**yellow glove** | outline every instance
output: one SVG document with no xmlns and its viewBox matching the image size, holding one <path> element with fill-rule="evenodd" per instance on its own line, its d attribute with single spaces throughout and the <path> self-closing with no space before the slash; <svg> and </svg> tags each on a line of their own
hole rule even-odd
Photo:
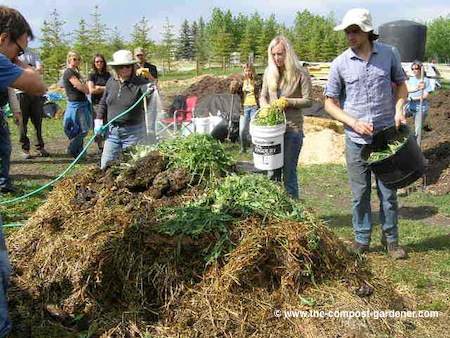
<svg viewBox="0 0 450 338">
<path fill-rule="evenodd" d="M 150 77 L 150 73 L 148 68 L 140 68 L 136 70 L 136 75 L 139 76 L 145 77 L 147 79 L 151 78 Z"/>
<path fill-rule="evenodd" d="M 259 114 L 258 114 L 260 118 L 262 118 L 268 116 L 269 112 L 269 107 L 267 106 L 262 108 L 261 107 Z"/>
<path fill-rule="evenodd" d="M 279 109 L 280 111 L 284 111 L 287 106 L 288 106 L 288 102 L 286 98 L 284 97 L 280 97 L 279 99 L 275 100 L 272 104 L 272 106 Z"/>
</svg>

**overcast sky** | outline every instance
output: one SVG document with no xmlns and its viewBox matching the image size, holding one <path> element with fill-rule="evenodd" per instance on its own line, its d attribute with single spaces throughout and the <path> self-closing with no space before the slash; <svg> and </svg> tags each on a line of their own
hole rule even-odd
<svg viewBox="0 0 450 338">
<path fill-rule="evenodd" d="M 167 16 L 170 23 L 174 24 L 177 32 L 181 22 L 185 19 L 191 21 L 196 20 L 201 16 L 208 20 L 212 9 L 216 7 L 226 10 L 230 9 L 235 16 L 240 12 L 249 15 L 256 11 L 264 17 L 274 14 L 278 22 L 283 22 L 289 26 L 293 24 L 296 12 L 306 9 L 316 14 L 326 15 L 332 11 L 339 20 L 348 9 L 355 7 L 364 7 L 371 11 L 375 26 L 388 22 L 401 19 L 413 20 L 423 22 L 441 16 L 450 15 L 450 2 L 442 0 L 430 0 L 426 1 L 400 0 L 393 1 L 381 0 L 367 0 L 363 1 L 355 0 L 310 0 L 306 1 L 296 0 L 229 0 L 225 1 L 213 0 L 89 0 L 2 0 L 1 4 L 18 9 L 30 23 L 35 34 L 39 39 L 40 29 L 44 20 L 49 18 L 50 14 L 55 8 L 66 22 L 64 29 L 67 33 L 76 28 L 79 20 L 83 18 L 88 21 L 95 5 L 99 6 L 103 22 L 110 28 L 117 26 L 122 33 L 122 36 L 128 38 L 133 26 L 144 16 L 148 19 L 151 26 L 151 38 L 156 41 L 160 41 L 163 24 Z M 31 47 L 36 45 L 39 41 L 31 43 Z"/>
</svg>

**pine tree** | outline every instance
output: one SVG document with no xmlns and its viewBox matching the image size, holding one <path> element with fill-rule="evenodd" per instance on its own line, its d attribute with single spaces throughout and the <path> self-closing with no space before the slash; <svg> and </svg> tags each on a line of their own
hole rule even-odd
<svg viewBox="0 0 450 338">
<path fill-rule="evenodd" d="M 293 38 L 292 43 L 297 54 L 301 60 L 310 60 L 311 53 L 310 48 L 310 41 L 312 37 L 312 32 L 314 17 L 307 9 L 301 12 L 297 12 L 293 29 L 292 28 Z"/>
<path fill-rule="evenodd" d="M 268 19 L 264 21 L 263 28 L 260 36 L 258 40 L 257 53 L 260 57 L 264 64 L 267 62 L 267 50 L 268 46 L 273 38 L 278 34 L 278 29 L 275 17 L 273 14 Z"/>
<path fill-rule="evenodd" d="M 247 16 L 246 16 L 241 13 L 239 13 L 237 17 L 233 19 L 233 40 L 232 47 L 234 51 L 236 51 L 240 49 L 240 45 L 244 35 L 248 20 Z"/>
<path fill-rule="evenodd" d="M 69 49 L 68 44 L 66 39 L 67 35 L 63 30 L 64 23 L 66 22 L 61 19 L 59 14 L 55 8 L 50 15 L 49 19 L 45 20 L 41 28 L 42 35 L 41 42 L 41 57 L 44 67 L 44 80 L 48 83 L 56 83 L 60 77 L 60 73 L 66 64 L 66 56 Z"/>
<path fill-rule="evenodd" d="M 166 62 L 169 73 L 171 70 L 171 66 L 175 55 L 176 43 L 175 35 L 173 31 L 174 27 L 169 21 L 166 16 L 166 20 L 163 26 L 163 30 L 162 35 L 163 38 L 161 46 L 162 48 L 161 50 L 162 54 L 163 62 Z"/>
<path fill-rule="evenodd" d="M 198 24 L 197 34 L 196 35 L 194 44 L 195 48 L 196 70 L 198 76 L 201 69 L 208 59 L 209 55 L 208 54 L 207 35 L 206 30 L 206 25 L 202 17 L 200 17 Z"/>
<path fill-rule="evenodd" d="M 92 47 L 93 45 L 91 39 L 91 35 L 86 23 L 84 19 L 80 19 L 78 26 L 78 29 L 74 31 L 75 35 L 74 43 L 73 48 L 81 55 L 82 59 L 82 63 L 80 64 L 81 68 L 80 70 L 86 73 L 91 60 L 92 54 Z"/>
<path fill-rule="evenodd" d="M 148 21 L 146 17 L 142 17 L 138 23 L 133 26 L 133 31 L 131 34 L 131 40 L 130 45 L 131 49 L 138 47 L 142 47 L 147 54 L 154 48 L 154 44 L 149 36 L 151 29 Z"/>
<path fill-rule="evenodd" d="M 229 11 L 225 13 L 218 8 L 214 8 L 213 10 L 211 19 L 207 26 L 207 30 L 208 38 L 210 44 L 211 54 L 215 61 L 221 63 L 222 69 L 225 69 L 229 62 L 229 58 L 231 53 L 232 43 L 232 36 L 231 31 L 232 19 L 231 12 Z"/>
<path fill-rule="evenodd" d="M 250 54 L 254 54 L 254 57 L 258 56 L 258 37 L 260 37 L 262 33 L 263 27 L 263 20 L 256 11 L 252 16 L 247 22 L 247 26 L 246 26 L 244 35 L 241 41 L 240 48 L 241 56 L 241 60 L 247 62 Z"/>
<path fill-rule="evenodd" d="M 105 54 L 105 57 L 109 58 L 114 52 L 126 48 L 126 44 L 117 26 L 115 26 L 112 31 L 111 34 L 109 41 L 109 46 L 108 50 Z"/>
<path fill-rule="evenodd" d="M 99 53 L 103 54 L 108 50 L 107 45 L 107 26 L 101 22 L 101 14 L 99 10 L 99 6 L 95 5 L 92 13 L 91 14 L 91 19 L 92 21 L 89 26 L 90 34 L 91 50 L 92 54 Z"/>
<path fill-rule="evenodd" d="M 191 26 L 190 29 L 190 41 L 191 49 L 189 55 L 190 56 L 190 60 L 193 60 L 195 57 L 197 52 L 196 49 L 196 44 L 198 32 L 198 25 L 196 21 L 194 21 Z"/>
<path fill-rule="evenodd" d="M 322 51 L 321 56 L 321 61 L 327 62 L 331 62 L 337 55 L 336 51 L 336 47 L 335 40 L 332 34 L 328 34 L 325 38 L 322 45 L 321 50 Z"/>
<path fill-rule="evenodd" d="M 191 57 L 192 46 L 191 33 L 189 23 L 187 20 L 184 20 L 181 26 L 180 30 L 180 34 L 178 40 L 177 55 L 177 59 L 191 60 Z"/>
</svg>

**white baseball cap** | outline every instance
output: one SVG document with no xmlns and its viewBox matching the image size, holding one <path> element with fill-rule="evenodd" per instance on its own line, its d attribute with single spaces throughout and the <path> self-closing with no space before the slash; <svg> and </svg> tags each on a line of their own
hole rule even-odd
<svg viewBox="0 0 450 338">
<path fill-rule="evenodd" d="M 343 30 L 352 25 L 356 25 L 360 27 L 363 32 L 369 32 L 374 30 L 372 22 L 372 18 L 370 13 L 367 9 L 361 8 L 355 8 L 348 10 L 343 19 L 342 23 L 334 27 L 334 31 L 338 31 Z"/>
<path fill-rule="evenodd" d="M 113 61 L 108 62 L 108 65 L 113 66 L 127 65 L 131 65 L 137 63 L 137 60 L 134 59 L 133 56 L 132 52 L 128 50 L 118 50 L 120 51 L 116 51 L 113 55 Z"/>
</svg>

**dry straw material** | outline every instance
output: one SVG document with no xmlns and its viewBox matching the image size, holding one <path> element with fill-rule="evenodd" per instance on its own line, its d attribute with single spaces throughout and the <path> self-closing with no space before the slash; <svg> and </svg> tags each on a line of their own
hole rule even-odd
<svg viewBox="0 0 450 338">
<path fill-rule="evenodd" d="M 409 336 L 408 325 L 399 320 L 347 319 L 277 318 L 273 310 L 404 309 L 406 303 L 386 282 L 373 276 L 367 262 L 349 251 L 345 245 L 310 212 L 287 196 L 277 184 L 259 176 L 231 176 L 201 185 L 195 185 L 201 180 L 192 176 L 213 177 L 203 172 L 193 174 L 156 151 L 149 151 L 125 164 L 116 164 L 104 172 L 94 168 L 65 179 L 49 194 L 48 198 L 24 227 L 9 237 L 9 246 L 15 273 L 13 281 L 16 287 L 29 296 L 14 300 L 22 304 L 12 308 L 36 326 L 44 326 L 49 316 L 73 332 L 90 330 L 96 336 L 111 337 L 345 337 Z M 216 153 L 202 158 L 226 158 Z M 206 147 L 217 153 L 216 147 Z"/>
</svg>

